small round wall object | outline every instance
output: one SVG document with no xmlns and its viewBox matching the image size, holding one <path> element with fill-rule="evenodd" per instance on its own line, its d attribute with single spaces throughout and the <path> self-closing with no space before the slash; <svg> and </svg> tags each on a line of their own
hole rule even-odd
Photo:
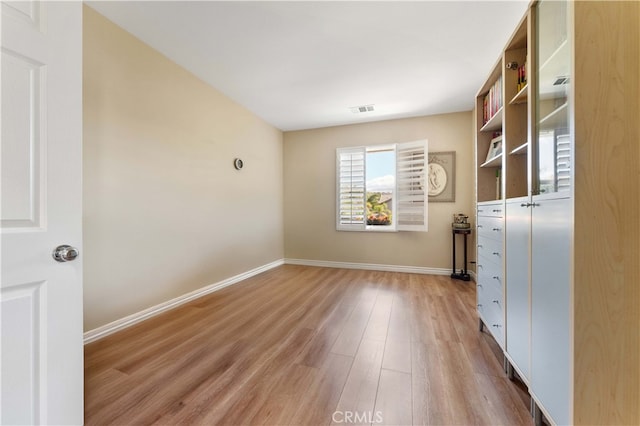
<svg viewBox="0 0 640 426">
<path fill-rule="evenodd" d="M 235 158 L 234 161 L 234 165 L 235 169 L 240 170 L 244 167 L 243 160 L 242 160 L 239 158 Z"/>
</svg>

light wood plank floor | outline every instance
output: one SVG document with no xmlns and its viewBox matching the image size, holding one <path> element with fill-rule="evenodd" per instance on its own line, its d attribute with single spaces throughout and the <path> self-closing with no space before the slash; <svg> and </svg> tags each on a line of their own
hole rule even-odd
<svg viewBox="0 0 640 426">
<path fill-rule="evenodd" d="M 478 332 L 475 310 L 475 285 L 438 276 L 306 267 L 287 264 L 182 306 L 85 347 L 85 420 L 87 425 L 173 424 L 267 424 L 366 424 L 493 425 L 531 425 L 527 395 L 519 386 L 508 380 L 502 369 L 502 357 L 494 341 L 487 334 Z"/>
</svg>

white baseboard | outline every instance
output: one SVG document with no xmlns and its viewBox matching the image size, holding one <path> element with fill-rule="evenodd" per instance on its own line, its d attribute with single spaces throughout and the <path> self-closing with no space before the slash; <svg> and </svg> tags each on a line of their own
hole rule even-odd
<svg viewBox="0 0 640 426">
<path fill-rule="evenodd" d="M 294 259 L 286 258 L 284 261 L 285 264 L 310 266 L 334 268 L 356 269 L 380 271 L 397 272 L 422 274 L 441 275 L 451 275 L 451 269 L 410 266 L 356 263 L 329 261 L 322 261 L 302 259 Z"/>
<path fill-rule="evenodd" d="M 204 287 L 141 311 L 91 330 L 85 332 L 83 336 L 85 344 L 98 340 L 106 336 L 133 325 L 195 299 L 242 281 L 261 273 L 284 264 L 284 260 L 280 259 L 270 263 Z"/>
<path fill-rule="evenodd" d="M 285 264 L 322 267 L 381 271 L 439 275 L 451 275 L 451 270 L 447 268 L 439 268 L 393 265 L 324 261 L 301 259 L 281 259 L 204 287 L 120 319 L 84 333 L 84 344 L 90 343 L 164 312 L 203 296 L 239 282 L 276 267 Z M 476 274 L 470 270 L 471 277 L 476 281 Z"/>
</svg>

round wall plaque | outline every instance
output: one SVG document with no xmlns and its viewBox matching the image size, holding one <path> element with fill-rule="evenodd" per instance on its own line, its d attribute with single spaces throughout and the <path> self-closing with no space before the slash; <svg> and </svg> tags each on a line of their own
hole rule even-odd
<svg viewBox="0 0 640 426">
<path fill-rule="evenodd" d="M 446 186 L 448 180 L 446 171 L 440 164 L 434 163 L 429 163 L 428 184 L 429 182 L 428 196 L 436 196 L 443 192 Z"/>
</svg>

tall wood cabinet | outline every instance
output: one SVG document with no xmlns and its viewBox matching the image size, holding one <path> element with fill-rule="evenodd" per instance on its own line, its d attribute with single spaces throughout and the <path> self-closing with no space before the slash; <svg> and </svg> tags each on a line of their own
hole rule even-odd
<svg viewBox="0 0 640 426">
<path fill-rule="evenodd" d="M 529 387 L 537 423 L 544 417 L 553 424 L 640 424 L 640 205 L 640 2 L 576 2 L 544 0 L 532 3 L 476 98 L 477 270 L 478 309 L 481 328 L 491 333 L 504 351 L 509 367 Z M 500 208 L 501 214 L 490 222 L 501 228 L 499 235 L 486 235 L 487 212 Z M 499 247 L 500 259 L 490 257 Z M 500 306 L 488 310 L 487 303 Z"/>
<path fill-rule="evenodd" d="M 527 265 L 529 256 L 526 242 L 513 240 L 514 233 L 508 234 L 504 231 L 515 216 L 509 214 L 512 205 L 504 200 L 519 200 L 528 195 L 530 138 L 528 121 L 530 106 L 530 87 L 526 80 L 529 63 L 530 29 L 530 17 L 528 13 L 522 20 L 488 79 L 476 97 L 476 118 L 477 234 L 477 303 L 481 330 L 487 328 L 511 360 L 513 342 L 519 338 L 518 352 L 524 356 L 513 355 L 520 360 L 514 364 L 524 381 L 528 381 L 528 349 L 522 346 L 529 341 L 529 309 L 528 272 L 519 270 L 522 281 L 520 294 L 506 289 L 506 278 L 514 268 L 516 256 L 507 257 L 505 253 L 514 251 L 514 243 L 523 249 L 518 263 Z M 508 309 L 504 307 L 520 305 L 522 310 Z M 522 232 L 529 236 L 529 226 L 525 225 Z M 509 283 L 513 287 L 515 281 Z"/>
<path fill-rule="evenodd" d="M 477 265 L 478 311 L 481 331 L 486 328 L 505 351 L 508 344 L 507 334 L 509 330 L 504 326 L 508 319 L 509 312 L 504 309 L 509 295 L 505 290 L 505 201 L 505 196 L 518 197 L 527 196 L 529 139 L 527 126 L 529 88 L 525 81 L 528 52 L 529 19 L 527 14 L 523 19 L 476 98 L 476 131 L 477 222 Z M 491 289 L 490 298 L 487 289 Z"/>
</svg>

